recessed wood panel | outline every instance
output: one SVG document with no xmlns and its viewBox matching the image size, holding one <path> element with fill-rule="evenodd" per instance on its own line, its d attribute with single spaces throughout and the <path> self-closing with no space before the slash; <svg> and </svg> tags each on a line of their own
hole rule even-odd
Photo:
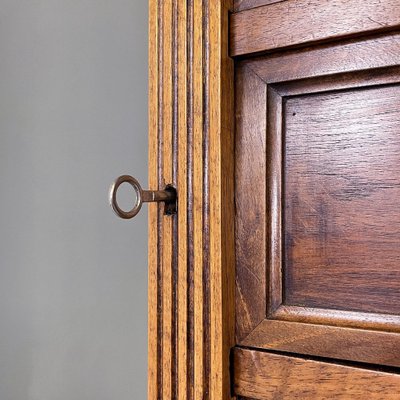
<svg viewBox="0 0 400 400">
<path fill-rule="evenodd" d="M 233 393 L 240 399 L 398 399 L 400 391 L 400 52 L 400 2 L 396 0 L 234 0 L 234 11 L 230 16 L 230 55 L 236 57 L 235 202 L 236 284 L 236 346 L 232 353 Z"/>
<path fill-rule="evenodd" d="M 400 314 L 400 89 L 398 85 L 387 86 L 292 97 L 284 100 L 284 139 L 285 143 L 284 160 L 284 304 L 290 305 L 382 313 Z"/>
</svg>

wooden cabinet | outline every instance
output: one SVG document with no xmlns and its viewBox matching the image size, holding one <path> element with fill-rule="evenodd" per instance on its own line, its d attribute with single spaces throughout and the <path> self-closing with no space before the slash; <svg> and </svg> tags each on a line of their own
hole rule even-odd
<svg viewBox="0 0 400 400">
<path fill-rule="evenodd" d="M 176 2 L 151 0 L 150 93 L 150 185 L 153 190 L 171 182 L 178 190 L 178 214 L 167 218 L 156 205 L 150 208 L 149 365 L 149 399 L 231 399 L 400 399 L 400 2 L 396 0 L 243 0 Z"/>
<path fill-rule="evenodd" d="M 400 394 L 400 377 L 384 375 L 372 371 L 400 367 L 400 137 L 400 36 L 396 31 L 376 32 L 379 21 L 388 28 L 396 26 L 400 18 L 400 2 L 386 1 L 329 1 L 321 2 L 290 0 L 235 13 L 231 17 L 231 52 L 241 57 L 235 63 L 236 131 L 235 135 L 236 265 L 236 348 L 234 359 L 236 393 L 247 397 L 264 398 L 364 398 L 371 395 L 377 398 L 398 398 Z M 262 50 L 267 54 L 253 56 Z"/>
</svg>

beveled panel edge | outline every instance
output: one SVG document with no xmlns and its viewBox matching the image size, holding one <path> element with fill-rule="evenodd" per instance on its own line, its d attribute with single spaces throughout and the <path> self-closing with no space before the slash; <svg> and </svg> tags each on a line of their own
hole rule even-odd
<svg viewBox="0 0 400 400">
<path fill-rule="evenodd" d="M 287 82 L 275 83 L 270 85 L 282 98 L 297 96 L 304 96 L 336 91 L 342 91 L 356 89 L 367 89 L 380 86 L 396 84 L 400 82 L 400 65 L 387 67 L 375 68 L 371 70 L 353 71 L 332 75 L 331 76 L 313 77 Z"/>
<path fill-rule="evenodd" d="M 234 0 L 234 12 L 237 12 L 250 9 L 275 3 L 284 1 L 288 1 L 286 0 Z"/>
<path fill-rule="evenodd" d="M 282 304 L 283 298 L 282 260 L 283 252 L 283 239 L 282 232 L 283 214 L 282 204 L 283 164 L 282 121 L 283 107 L 282 98 L 279 93 L 270 86 L 267 86 L 267 150 L 266 154 L 267 188 L 267 210 L 269 217 L 267 221 L 267 260 L 266 264 L 267 272 L 267 316 L 275 310 Z"/>
<path fill-rule="evenodd" d="M 262 56 L 241 60 L 240 63 L 249 67 L 262 79 L 268 84 L 318 77 L 329 76 L 344 73 L 367 71 L 373 69 L 392 67 L 400 64 L 400 33 L 396 31 L 391 33 L 386 32 L 378 35 L 358 38 L 325 44 L 317 44 L 297 50 L 288 50 Z M 375 54 L 371 61 L 370 54 Z"/>
<path fill-rule="evenodd" d="M 235 216 L 236 279 L 235 340 L 239 341 L 249 333 L 265 318 L 266 302 L 266 282 L 265 265 L 267 261 L 265 244 L 266 230 L 266 222 L 262 223 L 256 241 L 253 235 L 253 230 L 248 228 L 258 220 L 259 216 L 251 212 L 252 208 L 260 207 L 260 211 L 263 215 L 263 221 L 267 221 L 266 202 L 266 184 L 261 185 L 254 188 L 253 181 L 249 180 L 246 170 L 240 167 L 251 157 L 256 164 L 258 179 L 265 180 L 266 172 L 265 154 L 266 150 L 266 123 L 267 85 L 251 69 L 238 63 L 235 69 L 235 188 L 235 205 L 236 209 Z M 261 145 L 263 151 L 252 157 L 255 148 L 259 150 Z M 254 294 L 260 299 L 254 304 Z M 262 135 L 261 142 L 256 136 Z M 253 135 L 256 130 L 258 135 Z"/>
<path fill-rule="evenodd" d="M 299 322 L 303 323 L 327 325 L 331 326 L 355 328 L 380 331 L 398 333 L 400 333 L 400 315 L 370 313 L 318 308 L 282 305 L 282 303 L 271 315 L 269 319 L 291 322 Z"/>
<path fill-rule="evenodd" d="M 342 365 L 333 363 L 275 354 L 267 352 L 246 349 L 236 348 L 233 351 L 234 366 L 234 394 L 248 398 L 264 400 L 280 398 L 298 398 L 311 399 L 334 398 L 340 400 L 363 400 L 367 398 L 372 400 L 397 399 L 400 391 L 400 376 L 395 373 Z"/>
<path fill-rule="evenodd" d="M 384 332 L 361 329 L 296 322 L 265 319 L 242 341 L 237 345 L 257 349 L 270 350 L 296 354 L 363 363 L 367 364 L 382 365 L 400 368 L 400 334 L 396 332 Z"/>
</svg>

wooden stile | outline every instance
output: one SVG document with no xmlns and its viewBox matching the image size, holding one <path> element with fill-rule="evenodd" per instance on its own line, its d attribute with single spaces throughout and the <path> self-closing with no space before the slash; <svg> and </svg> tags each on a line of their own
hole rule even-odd
<svg viewBox="0 0 400 400">
<path fill-rule="evenodd" d="M 233 127 L 231 117 L 233 110 L 233 63 L 228 54 L 228 12 L 232 6 L 231 1 L 216 2 L 205 0 L 177 1 L 150 0 L 150 22 L 149 69 L 150 73 L 149 126 L 149 179 L 150 189 L 160 188 L 167 184 L 173 184 L 178 190 L 178 214 L 172 217 L 164 216 L 162 206 L 150 205 L 149 213 L 149 399 L 230 399 L 229 352 L 233 344 L 234 305 L 234 283 L 233 202 Z"/>
</svg>

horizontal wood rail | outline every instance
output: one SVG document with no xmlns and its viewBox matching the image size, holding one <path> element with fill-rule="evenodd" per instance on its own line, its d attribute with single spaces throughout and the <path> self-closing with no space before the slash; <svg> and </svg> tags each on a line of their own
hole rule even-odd
<svg viewBox="0 0 400 400">
<path fill-rule="evenodd" d="M 390 372 L 377 371 L 368 369 L 294 357 L 290 357 L 266 352 L 236 348 L 233 353 L 234 365 L 234 393 L 239 396 L 243 396 L 247 398 L 264 400 L 273 399 L 302 399 L 371 400 L 383 399 L 388 400 L 399 398 L 400 388 L 400 375 Z"/>
<path fill-rule="evenodd" d="M 230 56 L 237 56 L 318 42 L 388 30 L 392 30 L 400 27 L 400 2 L 396 0 L 389 0 L 382 3 L 378 0 L 288 0 L 238 12 L 231 15 L 230 26 Z"/>
</svg>

